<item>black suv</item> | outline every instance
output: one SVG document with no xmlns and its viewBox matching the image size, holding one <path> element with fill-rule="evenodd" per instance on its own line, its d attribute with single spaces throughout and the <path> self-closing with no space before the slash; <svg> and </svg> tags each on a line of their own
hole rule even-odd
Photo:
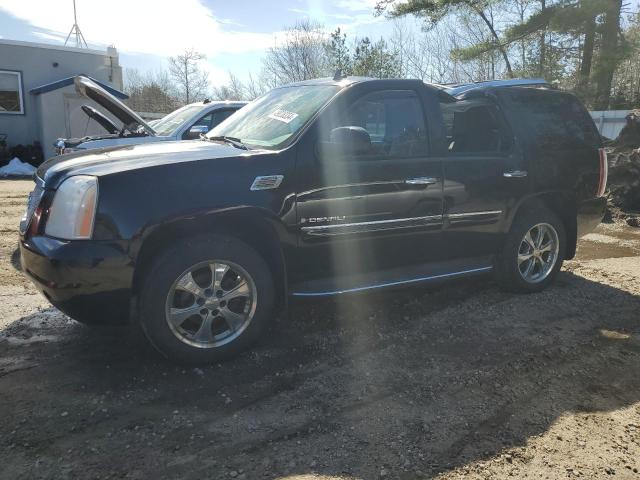
<svg viewBox="0 0 640 480">
<path fill-rule="evenodd" d="M 417 80 L 379 80 L 360 78 L 340 78 L 308 81 L 275 89 L 224 121 L 200 141 L 159 143 L 111 148 L 59 156 L 41 165 L 21 228 L 22 268 L 55 306 L 80 322 L 91 324 L 137 319 L 153 345 L 166 356 L 181 362 L 200 363 L 216 360 L 242 350 L 256 339 L 278 309 L 286 308 L 288 297 L 326 296 L 493 272 L 501 285 L 513 291 L 532 292 L 544 289 L 556 276 L 564 260 L 574 257 L 577 238 L 597 226 L 605 211 L 606 160 L 599 135 L 587 111 L 574 96 L 548 88 L 489 85 L 468 88 L 456 96 Z"/>
</svg>

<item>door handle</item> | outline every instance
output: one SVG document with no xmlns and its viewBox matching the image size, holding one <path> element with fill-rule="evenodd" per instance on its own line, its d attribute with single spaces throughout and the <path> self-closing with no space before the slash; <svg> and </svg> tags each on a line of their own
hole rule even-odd
<svg viewBox="0 0 640 480">
<path fill-rule="evenodd" d="M 417 177 L 415 178 L 407 179 L 406 178 L 405 183 L 411 185 L 429 185 L 438 183 L 438 179 L 433 177 Z"/>
<path fill-rule="evenodd" d="M 512 171 L 505 172 L 504 171 L 503 176 L 507 178 L 522 178 L 527 177 L 528 173 L 527 171 L 519 170 L 514 170 Z"/>
</svg>

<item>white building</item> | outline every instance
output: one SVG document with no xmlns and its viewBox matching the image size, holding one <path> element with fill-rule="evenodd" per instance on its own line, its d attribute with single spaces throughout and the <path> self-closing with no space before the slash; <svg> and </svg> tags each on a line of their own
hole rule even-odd
<svg viewBox="0 0 640 480">
<path fill-rule="evenodd" d="M 128 98 L 122 91 L 122 69 L 119 64 L 118 53 L 114 47 L 104 51 L 0 39 L 0 134 L 6 134 L 9 147 L 19 144 L 28 145 L 37 141 L 41 144 L 46 159 L 54 154 L 52 143 L 59 137 L 69 138 L 94 133 L 105 133 L 93 122 L 89 122 L 80 109 L 83 104 L 92 104 L 86 99 L 80 99 L 73 87 L 72 77 L 79 74 L 87 75 L 120 99 Z"/>
</svg>

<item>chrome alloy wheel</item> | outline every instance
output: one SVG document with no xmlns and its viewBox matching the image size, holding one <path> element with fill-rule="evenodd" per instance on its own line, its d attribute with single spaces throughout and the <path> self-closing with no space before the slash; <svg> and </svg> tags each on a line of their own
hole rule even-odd
<svg viewBox="0 0 640 480">
<path fill-rule="evenodd" d="M 248 326 L 253 318 L 257 303 L 257 291 L 253 280 L 243 268 L 230 262 L 206 261 L 194 265 L 181 274 L 171 287 L 166 299 L 165 316 L 170 329 L 179 340 L 191 346 L 202 348 L 215 348 L 235 340 Z"/>
<path fill-rule="evenodd" d="M 558 234 L 554 227 L 547 223 L 541 223 L 532 227 L 525 235 L 520 244 L 518 252 L 518 267 L 520 274 L 525 281 L 529 283 L 537 283 L 543 281 L 552 271 L 557 261 L 559 250 L 559 239 Z"/>
</svg>

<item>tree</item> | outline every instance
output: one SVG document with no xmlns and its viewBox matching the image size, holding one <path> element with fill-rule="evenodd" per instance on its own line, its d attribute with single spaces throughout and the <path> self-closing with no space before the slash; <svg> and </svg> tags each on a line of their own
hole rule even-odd
<svg viewBox="0 0 640 480">
<path fill-rule="evenodd" d="M 330 36 L 330 40 L 326 47 L 330 68 L 335 71 L 340 71 L 345 75 L 350 75 L 352 69 L 350 52 L 346 40 L 346 34 L 342 32 L 340 28 L 337 28 Z"/>
<path fill-rule="evenodd" d="M 354 50 L 352 72 L 354 75 L 381 78 L 391 78 L 399 76 L 399 65 L 396 53 L 390 51 L 385 40 L 381 39 L 374 44 L 367 36 L 357 42 Z"/>
<path fill-rule="evenodd" d="M 618 50 L 619 46 L 620 19 L 622 4 L 622 0 L 606 0 L 605 11 L 605 15 L 602 27 L 601 45 L 594 73 L 594 79 L 596 86 L 596 90 L 594 102 L 594 108 L 597 110 L 604 110 L 608 108 L 611 94 L 611 89 L 613 77 L 615 71 L 622 58 L 621 52 Z"/>
<path fill-rule="evenodd" d="M 640 11 L 630 19 L 630 24 L 624 32 L 627 54 L 618 67 L 614 75 L 612 83 L 612 98 L 610 101 L 610 108 L 615 109 L 631 109 L 640 108 Z"/>
<path fill-rule="evenodd" d="M 286 28 L 283 40 L 268 50 L 263 62 L 263 78 L 273 87 L 285 84 L 328 75 L 330 68 L 326 53 L 326 35 L 321 24 L 308 20 L 296 22 L 294 26 Z"/>
<path fill-rule="evenodd" d="M 125 72 L 125 93 L 130 97 L 125 101 L 134 111 L 143 112 L 164 113 L 168 113 L 172 111 L 177 107 L 178 102 L 176 95 L 175 87 L 166 71 L 149 72 L 142 74 L 136 69 L 127 69 Z"/>
<path fill-rule="evenodd" d="M 198 63 L 206 58 L 206 56 L 192 49 L 190 49 L 174 57 L 169 57 L 169 72 L 178 89 L 179 97 L 182 104 L 187 104 L 196 101 L 204 99 L 207 94 L 209 87 L 208 72 L 201 70 Z"/>
<path fill-rule="evenodd" d="M 248 74 L 248 79 L 245 86 L 246 99 L 251 100 L 263 95 L 267 90 L 266 86 L 266 82 L 262 81 L 256 81 L 250 71 Z"/>
<path fill-rule="evenodd" d="M 376 10 L 379 14 L 386 11 L 391 18 L 412 15 L 425 19 L 428 28 L 435 25 L 451 14 L 457 14 L 466 13 L 474 15 L 481 19 L 489 34 L 489 38 L 458 52 L 457 57 L 461 59 L 471 59 L 493 50 L 498 51 L 503 59 L 508 77 L 513 78 L 513 71 L 506 47 L 496 27 L 490 7 L 498 0 L 404 0 L 397 2 L 393 0 L 379 0 L 376 6 Z"/>
<path fill-rule="evenodd" d="M 218 100 L 245 100 L 245 87 L 238 77 L 233 74 L 234 73 L 229 72 L 229 82 L 225 85 L 213 87 L 213 97 Z"/>
<path fill-rule="evenodd" d="M 612 81 L 616 68 L 623 58 L 624 49 L 620 49 L 620 21 L 622 5 L 622 0 L 564 0 L 548 5 L 542 0 L 541 9 L 525 20 L 510 27 L 506 32 L 507 41 L 518 41 L 528 36 L 545 35 L 548 31 L 560 34 L 570 46 L 578 44 L 576 60 L 578 64 L 574 89 L 585 101 L 593 100 L 595 109 L 606 109 L 609 103 Z M 544 63 L 547 50 L 541 50 L 541 72 L 546 72 Z M 563 55 L 565 61 L 571 57 L 571 52 L 567 51 Z"/>
</svg>

